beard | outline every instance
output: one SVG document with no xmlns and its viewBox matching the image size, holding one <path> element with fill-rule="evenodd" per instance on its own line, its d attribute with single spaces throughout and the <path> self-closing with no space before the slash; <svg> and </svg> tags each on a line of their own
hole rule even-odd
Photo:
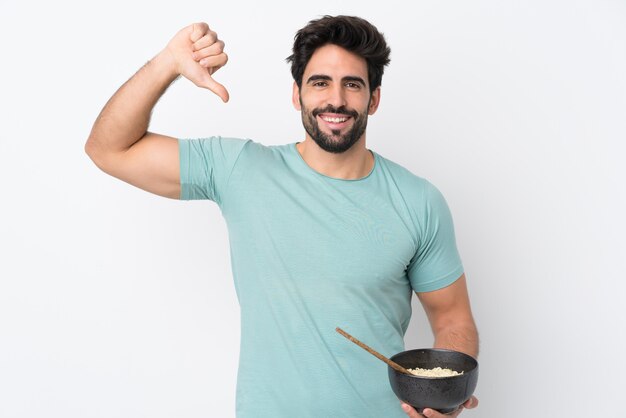
<svg viewBox="0 0 626 418">
<path fill-rule="evenodd" d="M 305 130 L 318 146 L 327 152 L 336 153 L 342 153 L 348 150 L 359 140 L 366 130 L 368 117 L 367 112 L 359 113 L 344 106 L 336 108 L 330 104 L 326 108 L 307 109 L 302 103 L 300 99 L 302 120 Z M 316 118 L 319 113 L 328 113 L 343 114 L 354 118 L 353 126 L 342 136 L 340 130 L 331 130 L 332 135 L 322 132 Z"/>
</svg>

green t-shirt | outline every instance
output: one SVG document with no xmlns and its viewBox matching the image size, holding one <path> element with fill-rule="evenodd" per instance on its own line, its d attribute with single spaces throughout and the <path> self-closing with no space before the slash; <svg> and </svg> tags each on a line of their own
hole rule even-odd
<svg viewBox="0 0 626 418">
<path fill-rule="evenodd" d="M 211 199 L 219 205 L 228 227 L 234 280 L 241 311 L 241 339 L 237 389 L 237 418 L 351 418 L 407 418 L 389 385 L 386 365 L 338 334 L 334 328 L 340 327 L 387 357 L 404 350 L 404 335 L 410 320 L 412 291 L 422 292 L 435 290 L 449 285 L 462 275 L 463 269 L 456 247 L 450 212 L 440 192 L 427 181 L 375 153 L 375 166 L 368 176 L 355 180 L 336 179 L 320 174 L 308 166 L 293 143 L 279 146 L 265 146 L 249 140 L 214 137 L 205 139 L 179 140 L 182 199 Z"/>
</svg>

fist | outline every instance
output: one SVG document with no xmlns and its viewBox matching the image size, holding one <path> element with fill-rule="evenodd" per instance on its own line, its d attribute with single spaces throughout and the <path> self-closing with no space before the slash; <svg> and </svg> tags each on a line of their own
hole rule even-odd
<svg viewBox="0 0 626 418">
<path fill-rule="evenodd" d="M 199 87 L 206 88 L 216 94 L 226 103 L 229 98 L 229 94 L 225 87 L 213 79 L 212 75 L 229 61 L 224 51 L 224 42 L 220 40 L 215 32 L 210 30 L 207 23 L 195 23 L 180 30 L 170 41 L 164 51 L 173 59 L 177 73 L 182 75 Z"/>
</svg>

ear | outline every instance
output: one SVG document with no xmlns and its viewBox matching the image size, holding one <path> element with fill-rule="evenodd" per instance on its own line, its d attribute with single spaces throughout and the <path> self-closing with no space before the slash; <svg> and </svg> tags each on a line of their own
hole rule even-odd
<svg viewBox="0 0 626 418">
<path fill-rule="evenodd" d="M 293 85 L 292 98 L 292 103 L 293 105 L 296 110 L 301 111 L 300 96 L 300 94 L 298 86 L 296 82 L 294 81 Z"/>
<path fill-rule="evenodd" d="M 373 115 L 376 111 L 379 105 L 380 101 L 381 92 L 381 88 L 379 85 L 372 93 L 368 109 L 368 113 L 369 115 Z"/>
</svg>

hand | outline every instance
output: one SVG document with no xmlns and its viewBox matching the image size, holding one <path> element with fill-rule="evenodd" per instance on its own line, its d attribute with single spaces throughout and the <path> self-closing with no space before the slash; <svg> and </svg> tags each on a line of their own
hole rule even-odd
<svg viewBox="0 0 626 418">
<path fill-rule="evenodd" d="M 177 74 L 181 74 L 199 87 L 206 88 L 216 94 L 226 103 L 229 99 L 229 94 L 225 87 L 213 79 L 212 74 L 227 63 L 228 58 L 224 51 L 224 42 L 218 39 L 217 34 L 209 29 L 208 23 L 195 23 L 180 30 L 170 41 L 162 53 L 167 54 L 175 66 Z"/>
<path fill-rule="evenodd" d="M 478 399 L 473 396 L 462 405 L 454 412 L 450 414 L 442 414 L 432 409 L 428 408 L 424 409 L 421 415 L 413 408 L 409 405 L 405 403 L 401 403 L 401 405 L 406 414 L 411 418 L 420 418 L 424 416 L 431 418 L 447 418 L 452 417 L 457 418 L 464 408 L 470 409 L 474 408 L 478 406 Z"/>
</svg>

